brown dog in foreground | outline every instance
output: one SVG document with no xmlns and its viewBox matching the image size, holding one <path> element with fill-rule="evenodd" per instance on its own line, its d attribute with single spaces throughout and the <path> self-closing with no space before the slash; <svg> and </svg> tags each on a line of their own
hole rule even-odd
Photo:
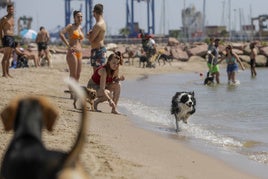
<svg viewBox="0 0 268 179">
<path fill-rule="evenodd" d="M 2 179 L 27 179 L 31 178 L 36 179 L 67 179 L 71 178 L 84 179 L 88 179 L 89 175 L 84 171 L 78 161 L 78 159 L 85 141 L 87 129 L 87 120 L 86 100 L 81 99 L 82 105 L 81 123 L 78 135 L 75 143 L 69 152 L 66 153 L 58 151 L 52 151 L 45 148 L 41 138 L 43 126 L 50 131 L 58 115 L 58 113 L 44 97 L 25 97 L 13 100 L 1 113 L 2 120 L 6 131 L 14 130 L 14 135 L 4 156 L 2 161 L 0 177 Z M 84 95 L 80 92 L 84 96 Z"/>
</svg>

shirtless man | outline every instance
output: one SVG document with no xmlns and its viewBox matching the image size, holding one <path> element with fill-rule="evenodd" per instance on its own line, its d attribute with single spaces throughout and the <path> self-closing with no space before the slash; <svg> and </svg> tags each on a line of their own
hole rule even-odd
<svg viewBox="0 0 268 179">
<path fill-rule="evenodd" d="M 257 53 L 255 48 L 255 44 L 253 41 L 250 45 L 250 60 L 251 72 L 251 76 L 254 77 L 257 75 L 255 67 L 256 67 L 256 59 Z"/>
<path fill-rule="evenodd" d="M 106 59 L 105 57 L 106 49 L 104 46 L 104 41 L 106 29 L 106 24 L 103 17 L 103 5 L 101 4 L 96 4 L 94 7 L 93 14 L 96 21 L 96 23 L 93 28 L 88 32 L 87 37 L 89 40 L 91 44 L 91 66 L 93 67 L 93 71 L 95 71 L 98 67 L 103 65 L 104 64 L 105 64 Z"/>
<path fill-rule="evenodd" d="M 49 53 L 48 44 L 50 37 L 48 31 L 42 26 L 41 26 L 36 38 L 36 42 L 38 46 L 38 56 L 39 60 L 38 60 L 40 63 L 40 59 L 43 57 L 43 53 L 45 53 L 45 57 L 48 61 L 48 63 L 49 67 L 53 67 L 52 66 Z"/>
<path fill-rule="evenodd" d="M 11 56 L 12 52 L 15 47 L 14 30 L 15 21 L 14 20 L 14 8 L 13 4 L 9 4 L 7 7 L 7 12 L 8 14 L 1 19 L 0 22 L 0 39 L 2 40 L 2 44 L 4 49 L 4 55 L 2 61 L 2 76 L 5 77 L 12 77 L 9 73 L 9 68 L 10 64 L 9 60 Z"/>
</svg>

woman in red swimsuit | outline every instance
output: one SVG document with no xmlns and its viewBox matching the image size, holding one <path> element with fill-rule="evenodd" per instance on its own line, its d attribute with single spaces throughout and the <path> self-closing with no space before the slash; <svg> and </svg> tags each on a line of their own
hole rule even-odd
<svg viewBox="0 0 268 179">
<path fill-rule="evenodd" d="M 105 101 L 108 101 L 110 106 L 112 107 L 112 111 L 111 112 L 115 114 L 119 114 L 118 110 L 117 109 L 117 104 L 120 96 L 121 86 L 119 82 L 119 81 L 123 81 L 125 78 L 123 75 L 119 77 L 119 66 L 123 64 L 123 58 L 121 53 L 120 52 L 116 52 L 114 53 L 109 56 L 106 64 L 97 68 L 93 75 L 91 77 L 88 83 L 87 87 L 95 89 L 97 92 L 97 98 L 94 103 L 94 107 L 96 111 L 100 111 L 97 108 L 98 104 Z"/>
</svg>

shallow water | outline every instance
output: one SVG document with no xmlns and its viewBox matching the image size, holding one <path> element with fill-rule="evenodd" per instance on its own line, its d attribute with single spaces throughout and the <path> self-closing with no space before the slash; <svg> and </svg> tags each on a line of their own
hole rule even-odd
<svg viewBox="0 0 268 179">
<path fill-rule="evenodd" d="M 196 113 L 189 118 L 189 124 L 180 123 L 180 131 L 178 135 L 186 140 L 188 144 L 205 152 L 218 157 L 244 170 L 263 178 L 268 178 L 267 172 L 268 168 L 268 103 L 268 84 L 266 78 L 268 75 L 268 69 L 257 69 L 258 76 L 252 79 L 248 70 L 239 72 L 236 77 L 240 80 L 240 85 L 234 86 L 227 85 L 227 79 L 224 69 L 221 73 L 221 84 L 212 86 L 203 86 L 203 79 L 199 73 L 153 75 L 149 76 L 145 76 L 137 80 L 130 80 L 122 83 L 122 93 L 119 106 L 136 123 L 145 129 L 157 131 L 167 136 L 174 136 L 175 132 L 175 118 L 170 114 L 171 98 L 178 91 L 194 91 L 197 102 Z M 173 137 L 174 140 L 178 140 L 178 137 Z"/>
</svg>

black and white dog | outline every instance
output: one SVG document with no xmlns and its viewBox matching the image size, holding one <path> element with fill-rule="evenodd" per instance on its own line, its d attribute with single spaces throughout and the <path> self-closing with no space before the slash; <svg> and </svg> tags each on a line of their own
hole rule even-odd
<svg viewBox="0 0 268 179">
<path fill-rule="evenodd" d="M 171 114 L 174 114 L 176 121 L 176 132 L 179 132 L 179 126 L 178 124 L 181 119 L 184 123 L 187 123 L 188 118 L 193 114 L 195 113 L 196 100 L 194 94 L 194 92 L 176 92 L 172 99 L 171 112 Z"/>
<path fill-rule="evenodd" d="M 207 72 L 207 75 L 204 81 L 204 85 L 210 85 L 214 83 L 214 77 L 212 76 L 210 76 L 210 72 Z"/>
</svg>

